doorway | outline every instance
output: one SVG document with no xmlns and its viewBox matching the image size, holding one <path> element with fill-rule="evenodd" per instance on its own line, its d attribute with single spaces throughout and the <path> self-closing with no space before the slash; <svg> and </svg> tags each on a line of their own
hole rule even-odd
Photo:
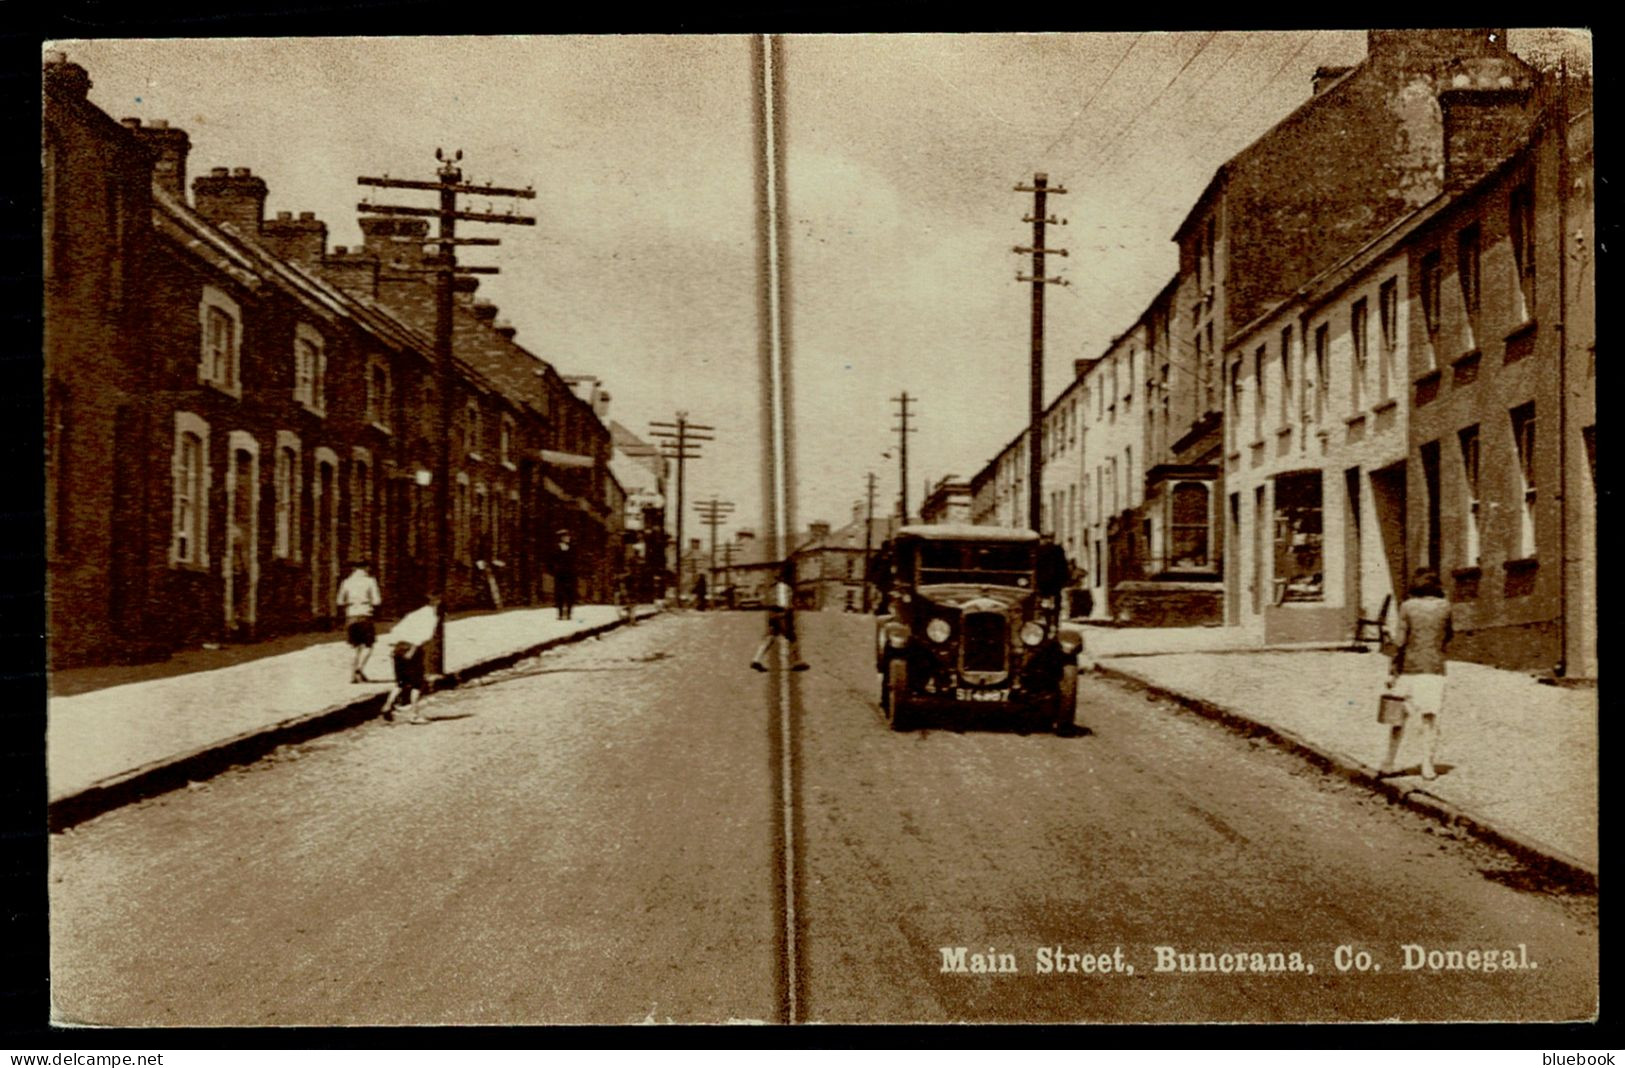
<svg viewBox="0 0 1625 1068">
<path fill-rule="evenodd" d="M 226 490 L 226 556 L 223 567 L 225 632 L 228 637 L 247 638 L 252 636 L 257 614 L 258 550 L 258 447 L 253 438 L 245 432 L 233 431 L 228 437 L 228 474 Z"/>
<path fill-rule="evenodd" d="M 1395 597 L 1396 602 L 1402 598 L 1401 584 L 1406 574 L 1406 534 L 1407 514 L 1406 491 L 1406 464 L 1402 461 L 1390 466 L 1370 472 L 1369 478 L 1378 538 L 1382 549 L 1381 559 L 1387 571 L 1386 583 L 1379 583 L 1377 588 L 1384 588 Z"/>
</svg>

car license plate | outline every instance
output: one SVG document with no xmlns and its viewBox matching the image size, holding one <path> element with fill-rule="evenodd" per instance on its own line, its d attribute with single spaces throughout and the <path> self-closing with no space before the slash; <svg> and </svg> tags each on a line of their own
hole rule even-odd
<svg viewBox="0 0 1625 1068">
<path fill-rule="evenodd" d="M 984 690 L 978 689 L 956 688 L 956 698 L 962 701 L 985 702 L 1004 702 L 1007 698 L 1007 691 L 1000 689 L 992 689 Z"/>
</svg>

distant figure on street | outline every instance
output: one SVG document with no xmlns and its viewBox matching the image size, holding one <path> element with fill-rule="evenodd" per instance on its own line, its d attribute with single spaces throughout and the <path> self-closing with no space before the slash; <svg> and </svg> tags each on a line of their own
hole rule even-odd
<svg viewBox="0 0 1625 1068">
<path fill-rule="evenodd" d="M 557 532 L 557 541 L 554 552 L 555 595 L 558 613 L 557 618 L 561 620 L 571 619 L 576 600 L 576 561 L 570 533 L 566 528 Z"/>
<path fill-rule="evenodd" d="M 795 623 L 793 596 L 794 564 L 787 560 L 781 567 L 777 580 L 770 590 L 767 634 L 757 649 L 751 665 L 754 670 L 765 672 L 769 669 L 765 660 L 776 638 L 783 638 L 788 646 L 792 671 L 808 670 L 809 665 L 801 659 Z"/>
<path fill-rule="evenodd" d="M 370 657 L 376 638 L 373 616 L 381 601 L 381 590 L 370 572 L 370 561 L 359 560 L 354 563 L 350 575 L 340 584 L 336 598 L 337 605 L 344 611 L 348 644 L 353 647 L 352 683 L 365 683 L 364 667 Z"/>
<path fill-rule="evenodd" d="M 440 623 L 441 605 L 439 596 L 431 596 L 426 605 L 403 617 L 389 634 L 395 677 L 395 687 L 386 699 L 382 714 L 385 721 L 394 722 L 396 708 L 405 706 L 412 710 L 406 722 L 416 724 L 426 723 L 419 710 L 419 704 L 427 689 L 424 660 L 424 646 L 432 638 Z"/>
<path fill-rule="evenodd" d="M 702 612 L 708 609 L 707 599 L 708 593 L 706 575 L 700 574 L 694 583 L 693 592 L 696 608 Z"/>
<path fill-rule="evenodd" d="M 638 600 L 636 592 L 636 578 L 631 566 L 626 566 L 619 571 L 616 577 L 614 589 L 615 602 L 624 621 L 629 625 L 635 625 Z"/>
<path fill-rule="evenodd" d="M 1453 637 L 1451 609 L 1437 574 L 1428 568 L 1417 569 L 1409 594 L 1399 607 L 1395 639 L 1397 647 L 1387 682 L 1388 689 L 1405 699 L 1406 723 L 1392 725 L 1382 774 L 1393 774 L 1405 725 L 1414 717 L 1420 716 L 1423 754 L 1420 774 L 1428 781 L 1437 778 L 1435 759 L 1439 738 L 1438 719 L 1443 707 L 1446 674 L 1445 649 Z"/>
</svg>

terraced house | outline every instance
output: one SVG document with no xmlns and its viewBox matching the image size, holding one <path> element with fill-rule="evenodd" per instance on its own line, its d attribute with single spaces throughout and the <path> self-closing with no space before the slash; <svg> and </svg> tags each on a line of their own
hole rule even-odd
<svg viewBox="0 0 1625 1068">
<path fill-rule="evenodd" d="M 265 218 L 266 183 L 248 167 L 213 168 L 186 187 L 190 137 L 177 127 L 110 118 L 88 101 L 89 74 L 56 52 L 44 66 L 48 607 L 52 664 L 148 658 L 206 640 L 243 640 L 330 625 L 335 587 L 348 560 L 372 558 L 386 594 L 385 615 L 415 608 L 434 586 L 439 533 L 433 484 L 440 429 L 430 284 L 416 268 L 427 226 L 420 220 L 362 220 L 365 246 L 327 249 L 325 224 L 308 213 Z M 583 543 L 583 597 L 604 598 L 619 551 L 624 500 L 609 470 L 609 431 L 555 370 L 513 341 L 514 331 L 460 282 L 454 322 L 454 488 L 447 603 L 453 610 L 543 601 L 551 594 L 543 532 L 568 526 Z"/>
</svg>

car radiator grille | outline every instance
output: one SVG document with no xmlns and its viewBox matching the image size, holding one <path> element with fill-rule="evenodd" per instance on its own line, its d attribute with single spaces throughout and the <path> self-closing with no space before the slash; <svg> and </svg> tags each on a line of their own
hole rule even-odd
<svg viewBox="0 0 1625 1068">
<path fill-rule="evenodd" d="M 963 617 L 961 666 L 964 671 L 985 672 L 1005 671 L 1006 667 L 1007 638 L 1005 616 L 994 612 L 976 612 Z"/>
</svg>

